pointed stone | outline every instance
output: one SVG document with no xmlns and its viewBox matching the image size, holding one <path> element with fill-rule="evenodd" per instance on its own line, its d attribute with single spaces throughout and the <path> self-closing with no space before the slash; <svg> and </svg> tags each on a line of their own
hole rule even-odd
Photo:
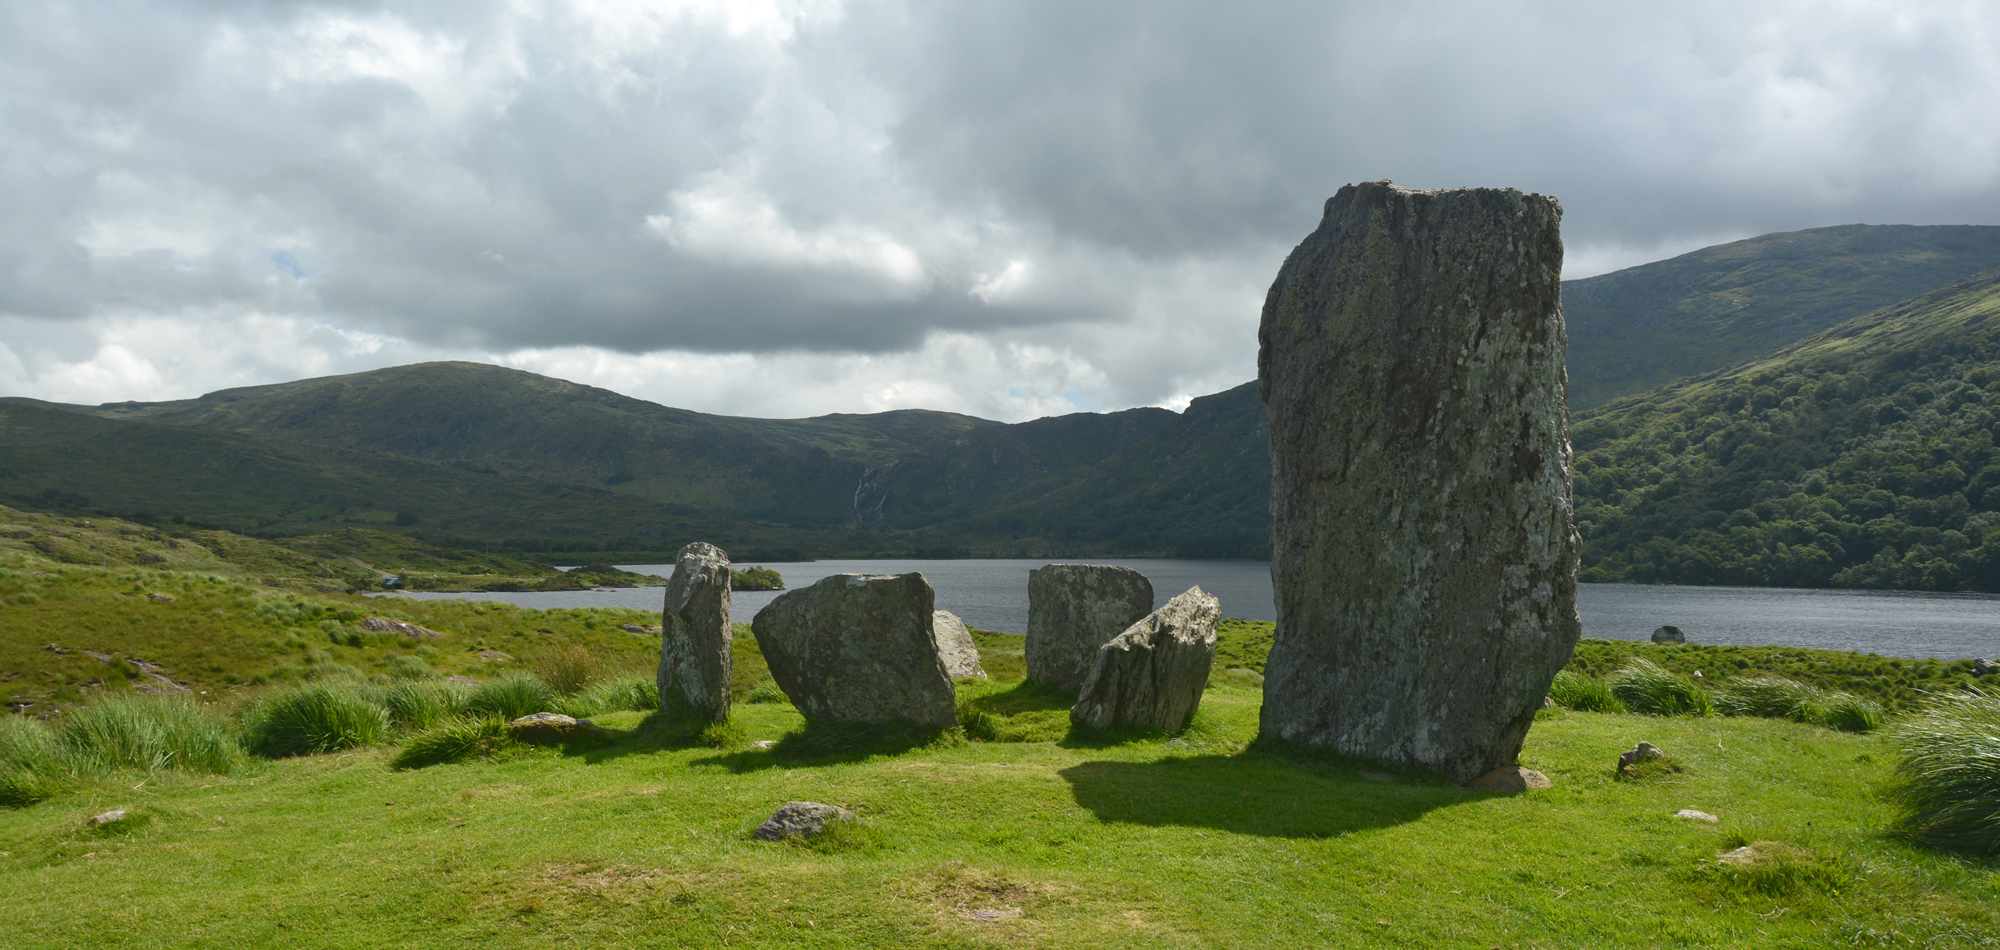
<svg viewBox="0 0 2000 950">
<path fill-rule="evenodd" d="M 1138 571 L 1109 565 L 1051 564 L 1029 572 L 1029 616 L 1024 648 L 1028 681 L 1052 684 L 1070 692 L 1079 689 L 1096 658 L 1098 648 L 1153 611 L 1154 592 L 1150 581 Z"/>
<path fill-rule="evenodd" d="M 934 615 L 934 632 L 947 673 L 952 679 L 971 678 L 985 679 L 987 675 L 981 666 L 978 650 L 969 629 L 959 617 L 949 611 L 935 610 Z"/>
<path fill-rule="evenodd" d="M 729 710 L 729 687 L 733 664 L 730 616 L 731 592 L 728 555 L 711 544 L 696 542 L 682 548 L 665 592 L 661 656 L 656 681 L 663 708 L 671 709 L 675 702 L 716 722 L 727 721 Z"/>
<path fill-rule="evenodd" d="M 780 596 L 756 614 L 751 627 L 775 682 L 802 714 L 811 719 L 857 721 L 886 724 L 900 721 L 927 728 L 946 728 L 957 724 L 954 686 L 941 658 L 934 630 L 934 592 L 921 572 L 896 575 L 837 574 Z"/>
<path fill-rule="evenodd" d="M 1101 646 L 1070 713 L 1073 724 L 1100 730 L 1119 725 L 1148 726 L 1175 733 L 1185 727 L 1199 705 L 1212 666 L 1220 608 L 1218 599 L 1194 586 Z"/>
<path fill-rule="evenodd" d="M 1513 764 L 1556 671 L 1566 662 L 1580 633 L 1575 597 L 1579 541 L 1571 515 L 1571 453 L 1567 430 L 1564 326 L 1560 309 L 1560 206 L 1553 198 L 1506 189 L 1405 190 L 1383 181 L 1346 186 L 1326 204 L 1322 222 L 1288 257 L 1267 296 L 1260 327 L 1259 384 L 1267 409 L 1272 457 L 1272 564 L 1277 623 L 1264 686 L 1261 735 L 1391 764 L 1433 769 L 1461 782 Z"/>
</svg>

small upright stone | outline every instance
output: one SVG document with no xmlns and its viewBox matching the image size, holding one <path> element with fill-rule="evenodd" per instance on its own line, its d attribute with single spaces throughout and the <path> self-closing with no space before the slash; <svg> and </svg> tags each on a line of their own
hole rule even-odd
<svg viewBox="0 0 2000 950">
<path fill-rule="evenodd" d="M 713 721 L 722 722 L 728 719 L 730 678 L 733 673 L 730 562 L 724 551 L 710 544 L 698 542 L 682 547 L 665 593 L 661 654 L 656 684 L 664 709 L 677 702 Z"/>
<path fill-rule="evenodd" d="M 1029 615 L 1024 649 L 1028 680 L 1077 691 L 1090 671 L 1100 647 L 1146 616 L 1153 610 L 1154 591 L 1149 580 L 1137 570 L 1106 565 L 1050 564 L 1029 572 Z"/>
<path fill-rule="evenodd" d="M 883 723 L 902 721 L 924 728 L 946 728 L 957 724 L 954 686 L 942 660 L 934 629 L 934 592 L 921 572 L 896 575 L 837 574 L 779 596 L 756 615 L 751 627 L 776 684 L 807 718 Z"/>
<path fill-rule="evenodd" d="M 968 628 L 960 618 L 948 611 L 936 610 L 934 614 L 934 631 L 940 654 L 949 676 L 954 679 L 969 678 L 988 678 L 980 663 L 979 653 Z"/>
<path fill-rule="evenodd" d="M 1194 586 L 1101 646 L 1070 713 L 1073 724 L 1099 730 L 1118 725 L 1150 726 L 1174 733 L 1184 728 L 1199 704 L 1212 666 L 1220 608 L 1218 599 Z"/>
<path fill-rule="evenodd" d="M 1669 625 L 1663 625 L 1656 628 L 1651 635 L 1651 642 L 1658 644 L 1684 644 L 1686 640 L 1685 635 L 1677 626 Z"/>
<path fill-rule="evenodd" d="M 1558 202 L 1547 196 L 1490 188 L 1412 191 L 1381 181 L 1346 186 L 1326 203 L 1320 226 L 1289 255 L 1268 293 L 1259 328 L 1259 389 L 1267 408 L 1272 464 L 1272 575 L 1277 619 L 1264 685 L 1261 736 L 1396 765 L 1429 768 L 1462 782 L 1515 762 L 1538 708 L 1581 633 L 1576 601 L 1579 540 L 1572 523 Z"/>
</svg>

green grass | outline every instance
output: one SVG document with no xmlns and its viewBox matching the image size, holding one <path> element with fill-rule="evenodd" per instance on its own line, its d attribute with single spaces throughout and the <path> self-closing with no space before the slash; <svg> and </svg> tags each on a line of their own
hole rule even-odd
<svg viewBox="0 0 2000 950">
<path fill-rule="evenodd" d="M 1627 708 L 1605 683 L 1584 674 L 1568 669 L 1559 670 L 1549 690 L 1549 696 L 1560 706 L 1568 709 L 1593 712 L 1626 712 Z"/>
<path fill-rule="evenodd" d="M 476 715 L 490 715 L 509 720 L 549 710 L 557 696 L 544 685 L 540 679 L 528 673 L 515 673 L 480 685 L 472 691 L 465 705 L 466 712 Z"/>
<path fill-rule="evenodd" d="M 1668 716 L 1706 716 L 1712 714 L 1713 706 L 1706 692 L 1688 677 L 1671 672 L 1644 658 L 1634 658 L 1609 678 L 1607 685 L 1611 693 L 1628 709 L 1637 712 Z"/>
<path fill-rule="evenodd" d="M 1898 726 L 1892 737 L 1900 753 L 1892 796 L 1904 809 L 1897 817 L 1897 830 L 1911 838 L 1989 858 L 2000 857 L 2000 698 L 1975 692 L 1939 697 L 1919 714 Z"/>
<path fill-rule="evenodd" d="M 72 711 L 53 726 L 30 717 L 8 716 L 0 720 L 0 807 L 24 807 L 120 772 L 138 774 L 144 781 L 168 771 L 213 774 L 228 773 L 238 765 L 242 753 L 231 723 L 215 711 L 183 697 L 132 695 L 108 697 L 105 701 Z"/>
<path fill-rule="evenodd" d="M 260 756 L 277 757 L 317 754 L 376 744 L 386 739 L 390 728 L 390 714 L 365 685 L 335 680 L 284 690 L 260 699 L 245 711 L 245 733 L 249 749 Z"/>
</svg>

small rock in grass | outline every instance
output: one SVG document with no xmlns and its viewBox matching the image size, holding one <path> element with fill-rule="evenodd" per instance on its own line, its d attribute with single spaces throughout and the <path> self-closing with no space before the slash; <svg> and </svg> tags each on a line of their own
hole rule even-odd
<svg viewBox="0 0 2000 950">
<path fill-rule="evenodd" d="M 1974 659 L 1972 671 L 1975 676 L 1982 677 L 2000 672 L 2000 662 L 1986 658 Z"/>
<path fill-rule="evenodd" d="M 750 744 L 752 749 L 765 750 L 772 748 L 776 745 L 776 740 L 756 740 Z"/>
<path fill-rule="evenodd" d="M 124 820 L 127 816 L 127 809 L 120 807 L 91 817 L 86 824 L 93 826 L 103 826 Z"/>
<path fill-rule="evenodd" d="M 1024 917 L 1024 912 L 1017 908 L 984 908 L 971 910 L 966 916 L 975 921 L 984 922 L 1017 919 Z"/>
<path fill-rule="evenodd" d="M 1647 741 L 1640 741 L 1633 750 L 1620 754 L 1618 761 L 1618 769 L 1622 771 L 1640 762 L 1661 758 L 1664 754 L 1660 748 Z"/>
<path fill-rule="evenodd" d="M 1692 809 L 1681 809 L 1674 814 L 1676 818 L 1700 821 L 1710 823 L 1720 822 L 1718 816 L 1703 811 Z"/>
<path fill-rule="evenodd" d="M 378 617 L 371 616 L 363 619 L 359 625 L 364 629 L 375 632 L 393 632 L 416 639 L 439 639 L 442 635 L 436 631 L 419 625 Z"/>
<path fill-rule="evenodd" d="M 1557 703 L 1554 701 L 1552 696 L 1545 696 L 1542 708 L 1547 709 L 1552 709 L 1557 708 Z"/>
<path fill-rule="evenodd" d="M 786 804 L 755 829 L 754 836 L 762 840 L 777 841 L 789 837 L 808 837 L 821 833 L 829 821 L 855 821 L 857 816 L 842 807 L 820 803 L 794 801 Z"/>
<path fill-rule="evenodd" d="M 1739 867 L 1748 867 L 1756 865 L 1765 857 L 1764 853 L 1752 845 L 1745 845 L 1735 849 L 1718 853 L 1717 859 L 1721 864 Z"/>
<path fill-rule="evenodd" d="M 148 601 L 165 603 L 174 602 L 175 598 L 171 595 L 156 592 L 154 593 L 148 593 L 146 597 Z"/>
<path fill-rule="evenodd" d="M 1670 625 L 1663 625 L 1655 629 L 1651 636 L 1651 641 L 1656 644 L 1682 644 L 1686 643 L 1685 635 L 1678 627 Z"/>
<path fill-rule="evenodd" d="M 1553 788 L 1553 782 L 1543 774 L 1537 771 L 1518 766 L 1504 766 L 1487 772 L 1465 784 L 1468 789 L 1494 791 L 1510 793 Z"/>
<path fill-rule="evenodd" d="M 587 720 L 580 720 L 566 715 L 549 712 L 538 712 L 508 722 L 508 728 L 519 740 L 538 743 L 566 741 L 587 736 L 603 735 L 607 731 Z"/>
</svg>

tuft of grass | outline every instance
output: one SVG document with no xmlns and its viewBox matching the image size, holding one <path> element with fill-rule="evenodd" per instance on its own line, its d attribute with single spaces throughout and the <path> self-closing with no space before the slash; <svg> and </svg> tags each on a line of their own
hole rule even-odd
<svg viewBox="0 0 2000 950">
<path fill-rule="evenodd" d="M 497 717 L 485 717 L 476 719 L 459 719 L 440 724 L 410 737 L 391 761 L 392 768 L 404 770 L 463 761 L 475 757 L 491 757 L 514 742 L 509 734 L 504 720 Z"/>
<path fill-rule="evenodd" d="M 73 752 L 99 763 L 103 770 L 131 770 L 149 773 L 170 769 L 209 773 L 227 773 L 235 764 L 241 750 L 227 721 L 184 696 L 113 695 L 67 712 L 56 731 L 58 740 Z"/>
<path fill-rule="evenodd" d="M 400 729 L 415 732 L 427 730 L 464 714 L 471 692 L 466 686 L 448 681 L 431 679 L 393 683 L 382 691 L 381 699 L 392 723 Z"/>
<path fill-rule="evenodd" d="M 1857 877 L 1848 863 L 1834 856 L 1822 854 L 1791 843 L 1769 840 L 1747 841 L 1734 834 L 1724 839 L 1723 848 L 1716 860 L 1701 863 L 1693 876 L 1720 890 L 1741 898 L 1785 899 L 1812 896 L 1837 897 L 1854 886 Z"/>
<path fill-rule="evenodd" d="M 545 650 L 536 657 L 533 666 L 535 674 L 549 691 L 560 696 L 571 696 L 581 693 L 603 674 L 603 663 L 598 654 L 583 645 L 571 643 L 558 646 Z"/>
<path fill-rule="evenodd" d="M 858 820 L 829 820 L 816 835 L 788 835 L 778 840 L 785 845 L 803 851 L 819 854 L 871 854 L 883 851 L 887 846 L 887 837 L 879 826 Z"/>
<path fill-rule="evenodd" d="M 473 690 L 466 704 L 466 711 L 471 714 L 497 716 L 510 720 L 550 709 L 553 698 L 549 689 L 536 676 L 526 673 L 516 673 L 482 684 Z"/>
<path fill-rule="evenodd" d="M 392 657 L 388 662 L 388 671 L 390 676 L 400 679 L 421 679 L 432 675 L 432 670 L 422 656 L 411 655 Z"/>
<path fill-rule="evenodd" d="M 1887 715 L 1880 704 L 1866 698 L 1842 691 L 1828 691 L 1783 677 L 1771 676 L 1736 677 L 1725 682 L 1715 695 L 1715 710 L 1726 715 L 1781 718 L 1853 732 L 1866 732 L 1881 728 Z"/>
<path fill-rule="evenodd" d="M 32 805 L 66 791 L 100 771 L 97 764 L 65 747 L 47 725 L 31 717 L 10 715 L 0 719 L 0 806 L 16 808 Z"/>
<path fill-rule="evenodd" d="M 1900 753 L 1891 795 L 1903 809 L 1894 826 L 1901 835 L 1939 847 L 1988 857 L 2000 856 L 2000 697 L 1975 690 L 1941 695 L 1894 730 L 1892 738 Z"/>
<path fill-rule="evenodd" d="M 323 753 L 381 742 L 390 727 L 389 712 L 364 688 L 351 682 L 320 682 L 270 695 L 245 712 L 245 735 L 251 751 L 269 758 Z"/>
<path fill-rule="evenodd" d="M 579 718 L 585 718 L 612 711 L 652 711 L 660 708 L 656 680 L 638 676 L 628 676 L 596 682 L 578 694 L 554 697 L 549 707 L 551 711 Z"/>
<path fill-rule="evenodd" d="M 1567 709 L 1597 712 L 1618 713 L 1627 711 L 1626 707 L 1605 683 L 1584 674 L 1565 669 L 1557 672 L 1549 690 L 1549 695 L 1557 705 Z"/>
<path fill-rule="evenodd" d="M 742 700 L 745 704 L 773 704 L 788 703 L 789 699 L 774 680 L 766 680 L 753 687 Z"/>
<path fill-rule="evenodd" d="M 1648 659 L 1635 657 L 1611 677 L 1608 684 L 1611 693 L 1631 711 L 1668 716 L 1707 716 L 1713 714 L 1713 705 L 1707 693 L 1688 677 L 1669 671 Z"/>
</svg>

